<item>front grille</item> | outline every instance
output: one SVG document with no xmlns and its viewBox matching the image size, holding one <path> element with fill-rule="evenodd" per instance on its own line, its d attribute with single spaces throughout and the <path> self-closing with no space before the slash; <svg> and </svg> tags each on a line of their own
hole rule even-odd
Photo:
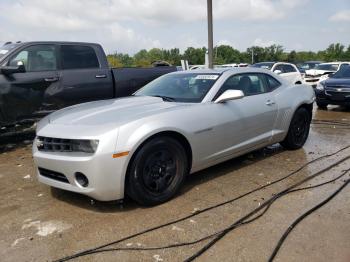
<svg viewBox="0 0 350 262">
<path fill-rule="evenodd" d="M 64 139 L 47 137 L 38 137 L 37 140 L 37 147 L 39 151 L 43 151 L 60 152 L 72 152 L 73 147 L 73 143 L 72 140 L 68 139 Z"/>
<path fill-rule="evenodd" d="M 317 82 L 320 80 L 318 79 L 305 79 L 306 82 Z"/>
<path fill-rule="evenodd" d="M 322 76 L 322 74 L 318 75 L 310 75 L 306 74 L 305 77 L 310 78 L 318 78 Z"/>
<path fill-rule="evenodd" d="M 331 91 L 346 92 L 350 92 L 350 86 L 341 86 L 331 85 L 327 85 L 327 90 L 329 89 Z"/>
<path fill-rule="evenodd" d="M 348 98 L 350 98 L 350 89 L 348 88 L 333 87 L 327 86 L 325 90 L 326 95 L 328 95 L 331 100 L 340 101 L 345 100 Z"/>
<path fill-rule="evenodd" d="M 69 182 L 65 175 L 61 173 L 46 169 L 38 167 L 40 168 L 38 168 L 40 175 L 41 175 L 48 178 L 56 180 L 61 182 L 68 183 L 70 183 Z"/>
</svg>

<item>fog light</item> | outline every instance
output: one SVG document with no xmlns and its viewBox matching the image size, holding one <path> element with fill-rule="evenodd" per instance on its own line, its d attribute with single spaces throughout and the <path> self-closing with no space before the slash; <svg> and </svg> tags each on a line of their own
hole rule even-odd
<svg viewBox="0 0 350 262">
<path fill-rule="evenodd" d="M 88 178 L 83 174 L 79 172 L 76 172 L 75 174 L 75 178 L 78 184 L 83 187 L 87 187 L 89 184 Z"/>
</svg>

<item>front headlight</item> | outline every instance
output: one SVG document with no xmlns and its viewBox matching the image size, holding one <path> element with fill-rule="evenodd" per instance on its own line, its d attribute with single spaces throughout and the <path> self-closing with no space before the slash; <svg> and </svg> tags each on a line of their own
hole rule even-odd
<svg viewBox="0 0 350 262">
<path fill-rule="evenodd" d="M 35 140 L 35 144 L 39 151 L 54 152 L 76 152 L 91 153 L 95 153 L 97 149 L 99 142 L 98 140 L 93 140 L 67 139 L 47 137 L 38 136 Z"/>
<path fill-rule="evenodd" d="M 316 89 L 321 90 L 319 91 L 323 91 L 325 86 L 324 87 L 324 82 L 318 82 L 317 87 L 316 85 Z"/>
<path fill-rule="evenodd" d="M 97 149 L 99 142 L 98 140 L 71 140 L 72 146 L 72 151 L 75 152 L 96 153 L 95 152 Z"/>
</svg>

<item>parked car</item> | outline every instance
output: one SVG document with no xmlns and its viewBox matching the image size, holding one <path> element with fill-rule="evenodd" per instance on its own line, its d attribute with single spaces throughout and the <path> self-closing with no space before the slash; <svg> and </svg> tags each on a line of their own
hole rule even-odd
<svg viewBox="0 0 350 262">
<path fill-rule="evenodd" d="M 314 98 L 314 91 L 310 86 L 289 84 L 286 80 L 271 72 L 257 68 L 224 69 L 183 71 L 167 74 L 153 81 L 135 93 L 132 97 L 86 103 L 66 108 L 47 116 L 38 123 L 33 149 L 33 154 L 39 181 L 51 186 L 87 195 L 102 201 L 121 199 L 127 194 L 139 203 L 145 205 L 159 204 L 172 198 L 179 190 L 186 175 L 260 148 L 279 142 L 287 149 L 297 149 L 303 146 L 308 136 Z"/>
<path fill-rule="evenodd" d="M 149 68 L 120 68 L 110 69 L 104 52 L 100 44 L 65 42 L 28 42 L 10 44 L 0 47 L 0 127 L 11 125 L 28 119 L 39 118 L 55 110 L 68 106 L 84 102 L 128 96 L 152 80 L 162 75 L 176 70 L 176 67 L 168 66 Z"/>
<path fill-rule="evenodd" d="M 310 85 L 315 88 L 319 82 L 327 79 L 329 74 L 336 72 L 340 67 L 342 65 L 346 65 L 350 64 L 350 62 L 331 62 L 327 63 L 322 63 L 317 65 L 314 69 L 306 70 L 305 73 L 305 83 Z"/>
<path fill-rule="evenodd" d="M 281 62 L 260 62 L 262 63 L 257 63 L 250 66 L 254 67 L 267 69 L 277 74 L 286 79 L 289 83 L 294 84 L 301 84 L 303 83 L 303 79 L 301 74 L 298 69 L 294 64 Z"/>
<path fill-rule="evenodd" d="M 305 74 L 306 72 L 306 70 L 314 69 L 317 65 L 323 63 L 322 61 L 305 61 L 305 62 L 297 64 L 297 66 L 299 70 L 302 74 Z"/>
<path fill-rule="evenodd" d="M 327 105 L 340 105 L 350 107 L 350 65 L 344 65 L 335 73 L 330 75 L 330 77 L 326 80 L 322 81 L 318 83 L 315 90 L 316 96 L 316 100 L 317 106 L 321 109 L 327 109 Z"/>
</svg>

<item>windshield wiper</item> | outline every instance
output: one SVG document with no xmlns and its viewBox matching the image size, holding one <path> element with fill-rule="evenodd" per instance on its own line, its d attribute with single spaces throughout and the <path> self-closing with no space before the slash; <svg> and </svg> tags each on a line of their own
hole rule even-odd
<svg viewBox="0 0 350 262">
<path fill-rule="evenodd" d="M 154 97 L 159 97 L 163 99 L 165 101 L 174 102 L 175 100 L 175 98 L 166 96 L 156 95 L 151 95 Z"/>
</svg>

